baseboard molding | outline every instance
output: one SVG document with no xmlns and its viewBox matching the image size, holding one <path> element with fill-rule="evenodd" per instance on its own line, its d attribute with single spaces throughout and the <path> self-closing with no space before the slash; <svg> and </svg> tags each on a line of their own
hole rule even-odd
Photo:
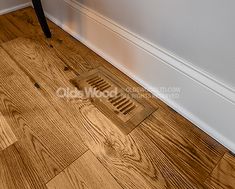
<svg viewBox="0 0 235 189">
<path fill-rule="evenodd" d="M 85 7 L 73 0 L 62 0 L 57 4 L 59 7 L 54 7 L 53 0 L 48 0 L 44 2 L 46 13 L 48 18 L 94 51 L 148 90 L 161 99 L 170 106 L 218 141 L 235 153 L 235 139 L 234 135 L 235 129 L 232 125 L 235 112 L 235 94 L 234 90 L 225 84 L 195 68 L 185 61 L 174 55 L 162 49 L 131 32 L 105 17 Z M 181 88 L 180 98 L 176 99 L 169 98 L 159 90 L 162 87 L 177 87 Z M 54 11 L 58 8 L 60 11 Z"/>
<path fill-rule="evenodd" d="M 0 10 L 0 15 L 6 14 L 17 10 L 25 8 L 31 6 L 31 2 L 27 2 L 27 3 L 22 4 L 7 8 L 6 9 Z"/>
</svg>

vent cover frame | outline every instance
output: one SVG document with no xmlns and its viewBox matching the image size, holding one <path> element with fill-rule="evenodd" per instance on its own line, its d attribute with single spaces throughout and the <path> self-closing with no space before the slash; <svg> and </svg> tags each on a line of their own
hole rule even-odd
<svg viewBox="0 0 235 189">
<path fill-rule="evenodd" d="M 118 127 L 123 133 L 128 134 L 143 121 L 157 109 L 150 105 L 148 101 L 136 93 L 131 91 L 131 95 L 125 90 L 131 87 L 123 82 L 115 74 L 115 76 L 109 71 L 102 67 L 97 67 L 99 68 L 94 69 L 79 76 L 71 80 L 71 83 L 80 90 L 84 90 L 86 88 L 96 89 L 98 91 L 102 93 L 112 91 L 116 89 L 118 95 L 112 98 L 102 97 L 90 97 L 92 102 L 95 106 L 98 109 Z"/>
</svg>

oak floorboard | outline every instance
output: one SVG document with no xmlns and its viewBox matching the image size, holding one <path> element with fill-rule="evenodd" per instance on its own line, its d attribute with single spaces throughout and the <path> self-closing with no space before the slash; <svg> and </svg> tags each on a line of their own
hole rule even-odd
<svg viewBox="0 0 235 189">
<path fill-rule="evenodd" d="M 50 48 L 54 48 L 55 52 L 59 58 L 61 58 L 68 67 L 76 70 L 76 74 L 85 72 L 83 71 L 88 71 L 98 66 L 92 61 L 88 62 L 84 60 L 88 51 L 91 51 L 87 47 L 76 40 L 57 26 L 48 19 L 48 23 L 52 33 L 52 39 L 46 39 L 41 31 L 41 29 L 36 16 L 32 8 L 26 8 L 21 10 L 20 10 L 11 14 L 6 15 L 7 19 L 14 23 L 17 27 L 23 33 L 20 37 L 25 37 L 35 39 L 46 42 Z M 70 41 L 76 42 L 72 44 Z M 63 45 L 68 43 L 71 45 Z"/>
<path fill-rule="evenodd" d="M 70 123 L 66 122 L 43 96 L 34 85 L 34 82 L 29 78 L 25 74 L 10 57 L 0 48 L 1 55 L 4 55 L 8 61 L 0 61 L 0 75 L 6 70 L 12 70 L 13 74 L 0 80 L 0 112 L 2 112 L 16 136 L 18 140 L 15 145 L 25 164 L 28 162 L 32 162 L 34 167 L 38 170 L 38 174 L 42 177 L 44 182 L 46 182 L 51 179 L 75 160 L 87 150 L 87 148 L 82 141 L 80 137 L 73 132 L 70 128 Z"/>
<path fill-rule="evenodd" d="M 53 90 L 55 90 L 61 87 L 65 87 L 71 77 L 76 77 L 76 73 L 71 72 L 67 73 L 69 70 L 65 69 L 67 65 L 57 56 L 54 50 L 47 46 L 45 44 L 43 41 L 30 39 L 31 38 L 27 38 L 21 37 L 23 38 L 18 38 L 9 42 L 2 44 L 2 46 L 16 62 L 17 64 L 24 72 L 30 79 L 34 80 L 40 84 L 44 84 L 46 88 L 50 82 L 49 88 L 54 87 Z M 40 85 L 38 88 L 40 89 Z M 70 77 L 67 76 L 70 75 Z"/>
<path fill-rule="evenodd" d="M 11 145 L 17 141 L 17 139 L 12 130 L 10 126 L 7 122 L 5 118 L 4 117 L 0 111 L 0 151 L 3 150 Z"/>
<path fill-rule="evenodd" d="M 11 55 L 17 61 L 19 66 L 24 73 L 32 82 L 37 83 L 39 87 L 37 88 L 38 92 L 42 94 L 47 100 L 57 111 L 64 119 L 68 123 L 72 125 L 76 132 L 77 127 L 81 126 L 81 123 L 78 115 L 77 117 L 76 103 L 66 98 L 62 98 L 57 95 L 57 91 L 59 88 L 72 89 L 76 88 L 69 82 L 71 75 L 71 73 L 69 78 L 64 68 L 66 66 L 56 54 L 53 49 L 49 47 L 42 42 L 35 40 L 24 38 L 19 38 L 8 43 L 5 43 L 3 46 Z M 90 100 L 84 99 L 78 99 L 78 103 L 86 102 Z M 75 133 L 80 136 L 80 131 L 79 133 Z M 76 77 L 76 74 L 73 75 Z"/>
<path fill-rule="evenodd" d="M 200 130 L 190 123 L 189 121 L 185 120 L 182 122 L 180 117 L 175 116 L 165 113 L 167 112 L 160 108 L 143 122 L 141 124 L 141 130 L 154 142 L 175 165 L 191 178 L 195 178 L 202 183 L 209 175 L 213 169 L 227 150 L 220 144 Z"/>
<path fill-rule="evenodd" d="M 205 183 L 208 188 L 209 189 L 235 189 L 235 156 L 229 153 L 226 153 L 219 163 L 213 171 L 212 173 L 209 177 L 205 182 Z"/>
<path fill-rule="evenodd" d="M 172 188 L 202 188 L 201 184 L 193 179 L 188 179 L 177 167 L 173 165 L 159 149 L 150 141 L 144 136 L 144 143 L 148 143 L 148 146 L 144 146 L 139 138 L 134 135 L 128 136 L 122 133 L 115 124 L 114 124 L 87 100 L 82 100 L 75 103 L 59 98 L 56 94 L 58 87 L 72 87 L 63 69 L 63 62 L 57 57 L 55 53 L 42 43 L 36 40 L 20 38 L 4 44 L 3 45 L 4 48 L 19 65 L 30 78 L 38 83 L 40 87 L 38 90 L 55 108 L 64 119 L 67 122 L 71 123 L 75 132 L 81 137 L 83 141 L 123 188 Z M 144 135 L 141 133 L 140 136 Z"/>
<path fill-rule="evenodd" d="M 102 189 L 122 189 L 121 187 L 116 181 L 94 156 L 90 151 L 88 151 L 82 156 L 58 175 L 54 178 L 48 183 L 47 184 L 48 189 Z"/>
<path fill-rule="evenodd" d="M 3 189 L 46 189 L 46 185 L 43 183 L 42 178 L 39 177 L 36 170 L 33 166 L 30 167 L 26 166 L 14 144 L 9 147 L 1 152 L 0 153 L 0 188 Z M 30 162 L 26 163 L 30 165 Z"/>
</svg>

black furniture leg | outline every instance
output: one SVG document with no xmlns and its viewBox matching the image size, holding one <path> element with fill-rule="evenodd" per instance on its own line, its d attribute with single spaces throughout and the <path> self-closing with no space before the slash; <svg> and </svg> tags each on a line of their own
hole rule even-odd
<svg viewBox="0 0 235 189">
<path fill-rule="evenodd" d="M 51 38 L 51 33 L 45 17 L 41 2 L 41 0 L 32 0 L 33 5 L 37 16 L 39 22 L 44 33 L 47 38 Z"/>
</svg>

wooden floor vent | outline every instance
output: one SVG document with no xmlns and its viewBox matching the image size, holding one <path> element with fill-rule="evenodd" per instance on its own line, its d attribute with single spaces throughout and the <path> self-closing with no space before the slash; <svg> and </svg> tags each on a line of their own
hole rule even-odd
<svg viewBox="0 0 235 189">
<path fill-rule="evenodd" d="M 92 101 L 95 106 L 110 119 L 126 134 L 130 133 L 133 129 L 137 126 L 148 116 L 155 110 L 144 98 L 140 98 L 140 95 L 133 92 L 129 94 L 126 89 L 130 89 L 130 86 L 125 85 L 116 77 L 112 75 L 112 74 L 102 67 L 100 67 L 75 78 L 70 82 L 81 90 L 84 90 L 86 95 L 91 95 L 88 97 L 92 98 Z"/>
</svg>

